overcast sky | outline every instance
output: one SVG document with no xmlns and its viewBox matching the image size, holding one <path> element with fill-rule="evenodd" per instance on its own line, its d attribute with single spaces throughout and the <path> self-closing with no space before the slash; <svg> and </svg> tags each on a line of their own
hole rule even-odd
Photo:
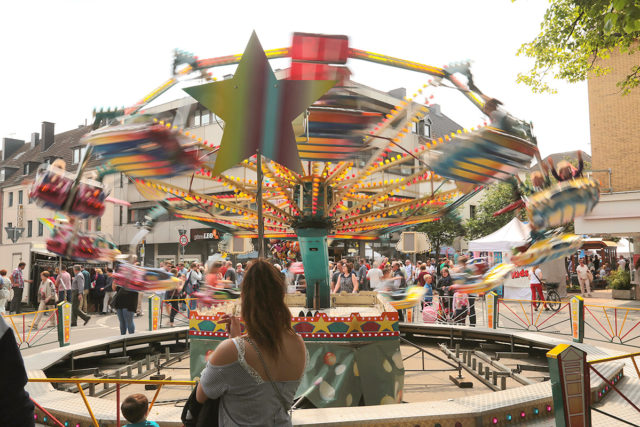
<svg viewBox="0 0 640 427">
<path fill-rule="evenodd" d="M 511 0 L 383 1 L 189 1 L 71 1 L 4 1 L 0 7 L 0 32 L 3 64 L 0 68 L 0 135 L 28 139 L 32 132 L 39 132 L 41 121 L 55 122 L 57 134 L 90 120 L 93 107 L 131 105 L 170 77 L 173 48 L 179 48 L 193 52 L 201 58 L 242 53 L 254 28 L 265 50 L 290 46 L 293 31 L 348 35 L 352 47 L 437 66 L 466 59 L 473 60 L 474 81 L 482 91 L 503 101 L 506 108 L 516 116 L 533 122 L 542 154 L 580 149 L 590 153 L 587 87 L 585 83 L 571 85 L 554 81 L 559 91 L 556 95 L 535 95 L 526 87 L 515 83 L 517 73 L 528 69 L 531 60 L 514 56 L 520 44 L 531 40 L 538 32 L 548 2 L 539 0 Z M 406 87 L 410 95 L 429 79 L 425 75 L 352 60 L 348 63 L 354 80 L 382 90 Z M 433 90 L 434 101 L 441 104 L 444 113 L 466 127 L 474 127 L 486 119 L 460 95 L 449 89 Z M 183 92 L 175 90 L 161 97 L 161 102 L 184 96 Z M 233 72 L 233 68 L 213 69 L 215 77 Z M 287 60 L 271 64 L 275 68 L 286 68 Z"/>
</svg>

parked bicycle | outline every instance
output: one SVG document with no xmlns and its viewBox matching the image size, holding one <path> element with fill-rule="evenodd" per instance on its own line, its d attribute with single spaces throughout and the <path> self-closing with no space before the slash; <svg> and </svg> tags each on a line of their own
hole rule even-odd
<svg viewBox="0 0 640 427">
<path fill-rule="evenodd" d="M 560 296 L 557 291 L 559 283 L 555 282 L 544 282 L 544 288 L 543 292 L 544 300 L 549 308 L 553 311 L 558 311 L 562 305 Z M 540 307 L 541 302 L 536 302 L 535 305 L 536 310 Z"/>
</svg>

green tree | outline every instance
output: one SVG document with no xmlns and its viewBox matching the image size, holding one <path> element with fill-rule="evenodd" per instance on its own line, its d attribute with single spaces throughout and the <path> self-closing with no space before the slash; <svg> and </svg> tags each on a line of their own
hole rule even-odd
<svg viewBox="0 0 640 427">
<path fill-rule="evenodd" d="M 528 73 L 520 73 L 516 81 L 529 85 L 535 93 L 556 93 L 554 89 L 546 82 L 548 76 L 570 82 L 584 81 L 590 72 L 597 76 L 607 74 L 611 68 L 601 66 L 598 59 L 607 59 L 616 48 L 622 53 L 632 54 L 639 49 L 637 41 L 640 36 L 640 0 L 551 0 L 550 5 L 545 14 L 540 33 L 533 41 L 523 44 L 517 53 L 535 59 L 533 67 Z M 640 65 L 635 65 L 626 72 L 626 77 L 616 84 L 625 95 L 640 84 Z"/>
<path fill-rule="evenodd" d="M 515 200 L 514 189 L 512 185 L 508 183 L 495 183 L 488 187 L 482 200 L 476 209 L 475 217 L 468 219 L 464 225 L 466 231 L 466 235 L 469 240 L 485 236 L 498 230 L 512 220 L 516 213 L 514 210 L 497 216 L 492 215 L 507 206 Z"/>
<path fill-rule="evenodd" d="M 465 230 L 459 217 L 454 214 L 449 214 L 436 221 L 429 222 L 421 224 L 417 227 L 417 231 L 426 233 L 437 256 L 439 255 L 440 249 L 442 246 L 453 243 L 453 240 L 457 237 L 465 235 Z"/>
</svg>

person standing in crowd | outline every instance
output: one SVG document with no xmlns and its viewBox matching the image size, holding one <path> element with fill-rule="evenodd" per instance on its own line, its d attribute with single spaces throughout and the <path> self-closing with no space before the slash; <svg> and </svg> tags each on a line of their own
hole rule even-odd
<svg viewBox="0 0 640 427">
<path fill-rule="evenodd" d="M 109 313 L 113 313 L 113 309 L 110 304 L 115 294 L 113 290 L 113 269 L 108 267 L 105 279 L 106 285 L 104 291 L 104 296 L 102 313 L 105 314 Z"/>
<path fill-rule="evenodd" d="M 82 312 L 88 312 L 89 302 L 89 296 L 91 289 L 91 276 L 84 266 L 81 271 L 84 279 L 84 289 L 82 293 L 83 298 L 82 299 Z"/>
<path fill-rule="evenodd" d="M 413 280 L 415 271 L 415 269 L 413 265 L 409 259 L 408 258 L 405 262 L 404 271 L 405 269 L 405 275 L 407 283 L 408 286 L 413 284 Z"/>
<path fill-rule="evenodd" d="M 123 287 L 118 287 L 114 282 L 112 285 L 112 290 L 116 291 L 114 307 L 116 311 L 119 322 L 121 335 L 126 335 L 127 331 L 131 334 L 135 333 L 135 325 L 133 320 L 133 316 L 136 311 L 139 292 L 132 291 Z"/>
<path fill-rule="evenodd" d="M 72 313 L 71 326 L 77 326 L 77 318 L 80 317 L 84 322 L 85 326 L 91 318 L 81 308 L 84 295 L 85 286 L 84 283 L 84 274 L 82 274 L 80 265 L 73 266 L 74 276 L 71 287 L 72 291 Z"/>
<path fill-rule="evenodd" d="M 107 279 L 103 272 L 101 268 L 96 268 L 95 283 L 95 289 L 97 298 L 96 301 L 96 313 L 105 313 L 104 301 L 106 296 Z"/>
<path fill-rule="evenodd" d="M 383 271 L 379 267 L 377 263 L 373 263 L 373 268 L 367 271 L 366 277 L 369 281 L 371 289 L 377 291 L 381 289 L 381 283 L 383 276 Z"/>
<path fill-rule="evenodd" d="M 617 261 L 618 267 L 617 269 L 621 271 L 624 271 L 626 266 L 626 262 L 623 256 L 621 254 L 619 257 L 619 260 Z"/>
<path fill-rule="evenodd" d="M 443 267 L 441 270 L 441 277 L 437 282 L 437 286 L 436 288 L 439 296 L 444 300 L 444 304 L 440 304 L 443 311 L 447 313 L 452 313 L 452 298 L 450 293 L 449 288 L 452 284 L 452 280 L 447 267 Z"/>
<path fill-rule="evenodd" d="M 596 271 L 599 271 L 601 266 L 601 263 L 599 258 L 597 254 L 595 254 L 593 260 L 594 266 Z"/>
<path fill-rule="evenodd" d="M 71 276 L 67 270 L 66 265 L 62 265 L 60 272 L 55 282 L 58 292 L 58 300 L 62 301 L 66 300 L 67 302 L 71 302 Z"/>
<path fill-rule="evenodd" d="M 178 268 L 178 273 L 179 275 L 183 275 L 186 277 L 187 272 L 188 274 L 188 270 L 189 269 L 185 268 L 185 264 L 183 262 L 179 262 L 178 265 L 177 270 Z"/>
<path fill-rule="evenodd" d="M 338 261 L 337 263 L 336 261 L 331 277 L 331 289 L 335 289 L 338 284 L 338 282 L 343 270 L 343 261 Z"/>
<path fill-rule="evenodd" d="M 431 304 L 431 303 L 433 299 L 433 289 L 434 283 L 433 276 L 429 274 L 425 274 L 423 277 L 425 282 L 423 286 L 425 289 L 425 293 L 423 299 L 424 303 L 427 304 Z"/>
<path fill-rule="evenodd" d="M 464 325 L 467 314 L 468 309 L 470 306 L 469 298 L 467 294 L 459 292 L 455 292 L 453 298 L 453 304 L 455 311 L 454 319 L 454 323 L 458 325 Z"/>
<path fill-rule="evenodd" d="M 175 316 L 179 311 L 179 301 L 176 300 L 182 297 L 185 276 L 179 274 L 178 269 L 172 269 L 170 273 L 177 276 L 180 280 L 179 286 L 173 289 L 166 292 L 164 300 L 169 300 L 167 304 L 170 309 L 169 318 L 169 326 L 172 327 L 174 326 L 174 322 Z"/>
<path fill-rule="evenodd" d="M 11 278 L 12 287 L 14 294 L 11 303 L 10 311 L 16 314 L 21 313 L 21 306 L 22 298 L 24 287 L 25 282 L 29 283 L 33 281 L 23 278 L 23 271 L 26 266 L 26 262 L 20 262 L 16 268 L 12 273 Z"/>
<path fill-rule="evenodd" d="M 222 266 L 220 268 L 220 272 L 223 278 L 224 278 L 226 273 L 227 267 L 226 261 L 222 261 Z M 197 267 L 197 262 L 196 264 L 196 269 Z M 192 267 L 193 269 L 193 265 L 192 263 Z"/>
<path fill-rule="evenodd" d="M 359 284 L 359 288 L 360 290 L 364 290 L 367 288 L 365 287 L 367 276 L 367 268 L 366 263 L 364 258 L 359 259 L 360 264 L 359 268 L 357 272 L 357 277 Z"/>
<path fill-rule="evenodd" d="M 237 273 L 235 269 L 234 270 L 233 265 L 231 261 L 227 261 L 226 264 L 227 269 L 226 270 L 224 277 L 224 279 L 229 281 L 230 283 L 231 281 L 232 286 L 235 285 L 237 278 Z"/>
<path fill-rule="evenodd" d="M 584 298 L 586 296 L 591 298 L 591 279 L 590 272 L 589 268 L 585 264 L 584 258 L 580 258 L 578 267 L 576 268 L 576 272 L 578 277 L 578 281 L 580 285 L 581 290 L 581 294 Z M 584 292 L 586 288 L 586 293 Z"/>
<path fill-rule="evenodd" d="M 397 290 L 398 289 L 406 287 L 406 279 L 404 275 L 404 272 L 399 262 L 395 261 L 391 265 L 392 275 L 395 282 L 394 288 Z"/>
<path fill-rule="evenodd" d="M 6 314 L 6 306 L 9 300 L 10 296 L 10 290 L 11 284 L 10 280 L 6 277 L 8 272 L 3 268 L 0 272 L 0 315 Z"/>
<path fill-rule="evenodd" d="M 33 324 L 33 328 L 38 329 L 39 327 L 39 321 L 42 315 L 41 311 L 48 309 L 55 308 L 58 298 L 55 286 L 53 282 L 50 278 L 50 273 L 44 270 L 41 274 L 41 283 L 38 290 L 38 295 L 39 305 L 37 310 L 38 312 L 35 317 Z M 55 322 L 51 324 L 55 327 Z"/>
<path fill-rule="evenodd" d="M 243 268 L 242 263 L 237 263 L 236 268 L 236 280 L 235 284 L 237 288 L 241 287 L 242 282 L 244 277 L 245 271 Z"/>
<path fill-rule="evenodd" d="M 338 282 L 333 291 L 333 293 L 337 293 L 341 291 L 349 293 L 357 293 L 359 288 L 359 284 L 357 279 L 355 273 L 353 273 L 353 265 L 350 263 L 345 263 L 343 266 L 343 271 L 339 277 Z"/>
<path fill-rule="evenodd" d="M 437 271 L 433 261 L 430 260 L 427 260 L 426 263 L 426 272 L 433 276 L 435 275 Z"/>
<path fill-rule="evenodd" d="M 189 271 L 186 277 L 186 292 L 189 298 L 192 298 L 192 294 L 198 290 L 198 283 L 202 280 L 202 276 L 198 269 L 197 263 L 192 263 Z M 221 271 L 224 263 L 220 261 L 215 261 L 212 266 L 212 270 L 216 270 L 222 275 Z M 190 310 L 196 309 L 196 300 L 189 300 L 189 306 Z"/>
<path fill-rule="evenodd" d="M 530 286 L 532 293 L 532 300 L 531 304 L 537 312 L 540 303 L 535 303 L 536 300 L 540 301 L 544 301 L 544 297 L 542 288 L 542 284 L 543 274 L 540 266 L 533 266 L 530 271 L 529 277 L 530 279 Z M 545 301 L 544 306 L 544 310 L 549 310 Z"/>
</svg>

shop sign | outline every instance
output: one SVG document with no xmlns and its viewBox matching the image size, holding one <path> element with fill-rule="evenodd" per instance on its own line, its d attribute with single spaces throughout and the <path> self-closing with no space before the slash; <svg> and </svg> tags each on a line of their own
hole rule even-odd
<svg viewBox="0 0 640 427">
<path fill-rule="evenodd" d="M 207 240 L 219 240 L 220 238 L 218 230 L 209 228 L 202 229 L 190 229 L 190 241 Z"/>
</svg>

